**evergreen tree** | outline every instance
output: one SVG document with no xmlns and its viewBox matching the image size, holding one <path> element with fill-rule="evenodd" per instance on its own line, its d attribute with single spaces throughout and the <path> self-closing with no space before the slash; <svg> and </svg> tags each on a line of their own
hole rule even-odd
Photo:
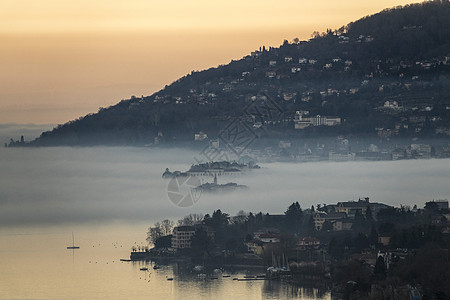
<svg viewBox="0 0 450 300">
<path fill-rule="evenodd" d="M 378 243 L 378 234 L 377 232 L 374 224 L 372 224 L 371 229 L 371 231 L 368 237 L 369 245 L 374 246 L 376 246 Z"/>
<path fill-rule="evenodd" d="M 384 276 L 386 273 L 386 268 L 384 258 L 382 256 L 378 256 L 378 258 L 377 258 L 374 270 L 374 274 L 380 275 Z"/>
<path fill-rule="evenodd" d="M 202 229 L 200 229 L 196 231 L 196 232 L 191 238 L 191 246 L 192 252 L 201 257 L 206 253 L 208 256 L 212 256 L 210 252 L 214 245 L 213 246 L 213 241 L 206 231 Z"/>
<path fill-rule="evenodd" d="M 299 203 L 295 202 L 290 205 L 285 213 L 286 219 L 286 226 L 288 230 L 292 232 L 297 233 L 299 232 L 302 218 L 302 210 Z"/>
<path fill-rule="evenodd" d="M 331 222 L 327 220 L 323 223 L 321 231 L 328 232 L 333 230 L 333 226 Z"/>
<path fill-rule="evenodd" d="M 373 221 L 372 210 L 370 206 L 370 204 L 368 204 L 365 212 L 365 218 L 367 222 L 371 222 Z"/>
</svg>

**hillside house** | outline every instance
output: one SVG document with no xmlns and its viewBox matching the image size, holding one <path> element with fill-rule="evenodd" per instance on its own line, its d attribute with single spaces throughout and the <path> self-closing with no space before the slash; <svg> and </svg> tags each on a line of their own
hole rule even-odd
<svg viewBox="0 0 450 300">
<path fill-rule="evenodd" d="M 194 135 L 194 140 L 197 141 L 202 141 L 208 138 L 207 134 L 205 134 L 205 133 L 201 131 L 201 132 L 198 133 Z"/>
<path fill-rule="evenodd" d="M 336 126 L 341 124 L 341 117 L 325 116 L 317 115 L 313 117 L 308 117 L 301 111 L 297 111 L 294 119 L 294 123 L 295 129 L 303 129 L 309 126 Z"/>
<path fill-rule="evenodd" d="M 347 215 L 345 213 L 339 212 L 332 212 L 328 213 L 318 211 L 320 212 L 316 212 L 313 216 L 313 220 L 315 229 L 319 231 L 320 230 L 322 229 L 324 223 L 327 221 L 333 224 L 338 220 L 344 219 Z"/>
<path fill-rule="evenodd" d="M 276 77 L 276 72 L 272 71 L 268 71 L 267 73 L 266 71 L 266 77 L 271 78 L 272 78 Z"/>
<path fill-rule="evenodd" d="M 319 240 L 317 238 L 313 237 L 303 237 L 299 239 L 299 240 L 296 244 L 296 245 L 295 249 L 298 250 L 302 251 L 307 250 L 315 250 L 319 249 L 321 244 Z"/>
<path fill-rule="evenodd" d="M 355 217 L 356 213 L 365 214 L 368 207 L 372 210 L 372 216 L 375 218 L 378 212 L 382 209 L 387 208 L 391 208 L 391 206 L 385 204 L 379 203 L 372 203 L 369 201 L 369 197 L 364 197 L 366 198 L 361 198 L 357 201 L 338 202 L 336 208 L 336 212 L 345 213 L 348 217 L 353 218 Z"/>
</svg>

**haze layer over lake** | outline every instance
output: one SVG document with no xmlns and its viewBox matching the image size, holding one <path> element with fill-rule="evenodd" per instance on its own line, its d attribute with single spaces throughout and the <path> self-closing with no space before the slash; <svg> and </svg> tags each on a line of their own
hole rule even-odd
<svg viewBox="0 0 450 300">
<path fill-rule="evenodd" d="M 88 223 L 97 224 L 115 221 L 130 223 L 150 223 L 166 218 L 177 219 L 190 213 L 209 213 L 218 208 L 232 215 L 242 209 L 247 212 L 267 212 L 275 214 L 283 213 L 292 202 L 298 201 L 304 209 L 322 203 L 332 204 L 365 196 L 376 202 L 381 202 L 395 206 L 404 205 L 423 207 L 425 201 L 449 197 L 450 160 L 421 160 L 370 162 L 277 163 L 261 164 L 262 168 L 236 178 L 219 178 L 219 183 L 234 182 L 247 185 L 249 190 L 220 195 L 202 194 L 195 206 L 184 208 L 176 207 L 167 197 L 167 180 L 160 178 L 165 169 L 186 171 L 194 161 L 197 152 L 180 149 L 122 148 L 59 148 L 14 149 L 0 149 L 0 174 L 0 222 L 3 227 Z"/>
</svg>

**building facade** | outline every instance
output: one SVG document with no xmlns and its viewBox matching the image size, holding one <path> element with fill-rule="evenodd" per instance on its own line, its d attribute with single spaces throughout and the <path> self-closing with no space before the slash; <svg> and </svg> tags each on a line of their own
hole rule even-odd
<svg viewBox="0 0 450 300">
<path fill-rule="evenodd" d="M 172 241 L 172 248 L 179 249 L 191 248 L 191 239 L 194 234 L 195 236 L 196 230 L 194 226 L 179 226 L 174 228 L 173 232 Z"/>
</svg>

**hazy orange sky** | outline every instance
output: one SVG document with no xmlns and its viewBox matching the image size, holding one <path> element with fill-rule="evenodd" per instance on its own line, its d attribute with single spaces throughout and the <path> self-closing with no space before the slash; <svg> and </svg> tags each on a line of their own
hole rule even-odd
<svg viewBox="0 0 450 300">
<path fill-rule="evenodd" d="M 132 95 L 149 95 L 189 72 L 228 63 L 233 59 L 238 59 L 263 46 L 279 46 L 284 39 L 291 40 L 296 37 L 307 40 L 313 31 L 324 31 L 328 28 L 337 28 L 366 15 L 375 13 L 385 8 L 413 3 L 409 1 L 326 0 L 308 1 L 301 0 L 257 1 L 172 0 L 168 1 L 136 0 L 121 1 L 117 0 L 0 0 L 0 123 L 34 123 L 39 124 L 62 123 L 113 104 Z"/>
</svg>

